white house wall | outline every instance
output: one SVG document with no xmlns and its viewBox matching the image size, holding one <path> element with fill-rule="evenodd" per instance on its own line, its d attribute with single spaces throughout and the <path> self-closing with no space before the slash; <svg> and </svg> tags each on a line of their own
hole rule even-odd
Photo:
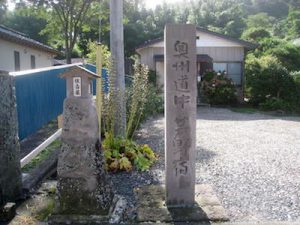
<svg viewBox="0 0 300 225">
<path fill-rule="evenodd" d="M 20 70 L 26 70 L 31 69 L 31 55 L 35 55 L 35 62 L 36 68 L 39 68 L 52 66 L 53 62 L 53 54 L 49 53 L 33 48 L 21 45 L 1 39 L 0 40 L 0 70 L 8 71 L 11 72 L 15 71 L 14 52 L 14 51 L 18 51 L 20 54 Z"/>
<path fill-rule="evenodd" d="M 164 54 L 164 50 L 163 47 L 158 48 L 154 48 L 150 47 L 148 48 L 144 48 L 139 51 L 140 55 L 140 62 L 143 64 L 148 65 L 149 69 L 154 70 L 155 70 L 155 68 L 154 55 L 157 55 Z"/>
<path fill-rule="evenodd" d="M 197 54 L 206 54 L 210 56 L 213 60 L 213 62 L 242 62 L 244 59 L 244 48 L 242 47 L 197 47 Z"/>
<path fill-rule="evenodd" d="M 243 47 L 242 45 L 233 41 L 228 40 L 224 38 L 219 37 L 215 35 L 210 34 L 198 31 L 197 34 L 198 39 L 196 41 L 196 46 L 199 47 Z M 150 47 L 164 47 L 164 41 L 163 41 L 156 43 L 149 46 Z"/>
</svg>

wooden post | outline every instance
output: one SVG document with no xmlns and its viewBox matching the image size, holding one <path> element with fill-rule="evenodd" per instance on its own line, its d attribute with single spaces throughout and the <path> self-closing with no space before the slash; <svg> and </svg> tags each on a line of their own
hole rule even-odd
<svg viewBox="0 0 300 225">
<path fill-rule="evenodd" d="M 101 126 L 102 108 L 102 56 L 101 45 L 99 44 L 97 45 L 96 58 L 96 66 L 97 72 L 96 72 L 99 77 L 101 77 L 96 80 L 96 107 L 98 115 L 99 131 L 99 139 L 101 142 Z"/>
</svg>

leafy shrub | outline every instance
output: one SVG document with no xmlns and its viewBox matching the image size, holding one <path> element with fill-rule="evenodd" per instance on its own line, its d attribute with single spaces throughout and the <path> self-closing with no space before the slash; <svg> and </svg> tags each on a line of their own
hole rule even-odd
<svg viewBox="0 0 300 225">
<path fill-rule="evenodd" d="M 125 139 L 121 137 L 115 137 L 111 134 L 107 133 L 105 139 L 103 142 L 104 155 L 106 160 L 106 167 L 108 171 L 116 172 L 119 171 L 125 171 L 130 172 L 135 166 L 138 170 L 143 171 L 148 170 L 153 163 L 157 160 L 157 155 L 153 151 L 148 145 L 139 145 L 131 140 Z"/>
<path fill-rule="evenodd" d="M 148 77 L 149 83 L 153 85 L 154 86 L 156 86 L 156 81 L 157 75 L 155 71 L 153 70 L 149 70 Z"/>
<path fill-rule="evenodd" d="M 236 89 L 231 79 L 227 78 L 225 74 L 224 73 L 220 74 L 218 74 L 214 72 L 209 72 L 204 75 L 202 84 L 202 88 L 204 96 L 204 98 L 206 98 L 209 103 L 216 105 L 221 105 L 232 104 L 236 103 L 237 100 Z"/>
<path fill-rule="evenodd" d="M 149 87 L 149 89 L 147 97 L 147 101 L 146 101 L 143 115 L 143 119 L 146 119 L 147 117 L 156 115 L 164 112 L 164 101 L 163 96 L 156 87 L 150 84 Z"/>
<path fill-rule="evenodd" d="M 297 89 L 296 84 L 293 78 L 289 73 L 287 69 L 281 65 L 279 61 L 275 57 L 269 56 L 265 56 L 260 58 L 251 57 L 247 59 L 246 64 L 246 84 L 249 91 L 250 96 L 250 100 L 254 105 L 258 105 L 265 102 L 269 99 L 274 98 L 281 99 L 288 102 L 293 102 L 297 101 L 296 92 L 297 94 Z"/>
<path fill-rule="evenodd" d="M 264 110 L 280 110 L 284 111 L 289 112 L 295 111 L 295 104 L 288 102 L 279 98 L 271 98 L 269 99 L 268 99 L 264 102 L 260 104 L 260 108 Z"/>
</svg>

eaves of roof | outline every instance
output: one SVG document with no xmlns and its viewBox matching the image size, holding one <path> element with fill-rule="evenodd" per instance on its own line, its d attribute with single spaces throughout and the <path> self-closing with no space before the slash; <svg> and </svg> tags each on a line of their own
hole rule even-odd
<svg viewBox="0 0 300 225">
<path fill-rule="evenodd" d="M 227 35 L 222 34 L 208 30 L 203 28 L 197 27 L 197 31 L 203 32 L 209 34 L 222 38 L 223 38 L 230 41 L 240 44 L 246 48 L 248 50 L 252 50 L 258 47 L 260 45 L 246 41 L 236 38 L 231 37 Z M 148 47 L 153 44 L 159 43 L 160 42 L 165 40 L 162 37 L 151 40 L 147 41 L 141 45 L 136 48 L 136 50 L 137 50 Z"/>
<path fill-rule="evenodd" d="M 28 37 L 21 33 L 5 27 L 1 25 L 0 26 L 0 39 L 3 39 L 9 41 L 26 46 L 34 48 L 41 50 L 57 55 L 62 54 L 60 51 L 58 51 L 51 47 L 41 43 Z"/>
</svg>

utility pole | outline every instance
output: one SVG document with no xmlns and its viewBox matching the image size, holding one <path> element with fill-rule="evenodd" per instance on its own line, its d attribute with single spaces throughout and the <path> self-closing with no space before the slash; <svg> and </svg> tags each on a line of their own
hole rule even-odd
<svg viewBox="0 0 300 225">
<path fill-rule="evenodd" d="M 115 123 L 114 132 L 115 136 L 119 136 L 126 137 L 126 110 L 125 87 L 125 80 L 124 57 L 124 48 L 123 13 L 123 0 L 110 0 L 110 48 L 112 56 L 113 64 L 117 76 L 115 85 L 116 95 L 115 103 L 116 105 Z"/>
</svg>

